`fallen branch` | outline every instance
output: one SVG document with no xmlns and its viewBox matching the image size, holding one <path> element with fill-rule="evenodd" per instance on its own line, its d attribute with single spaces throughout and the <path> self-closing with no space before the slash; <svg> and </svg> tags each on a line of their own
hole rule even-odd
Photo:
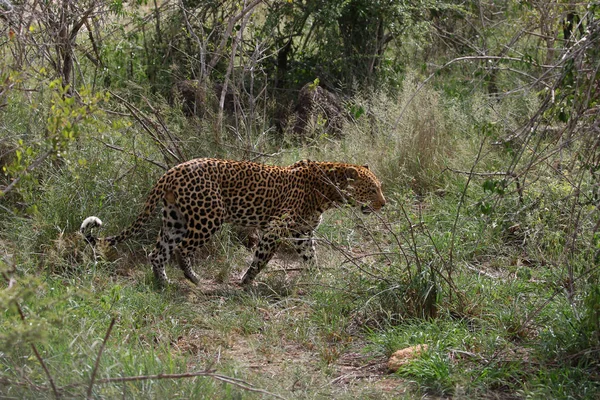
<svg viewBox="0 0 600 400">
<path fill-rule="evenodd" d="M 259 388 L 254 387 L 249 383 L 240 379 L 235 378 L 215 373 L 209 370 L 177 374 L 168 374 L 146 375 L 101 379 L 96 381 L 96 384 L 116 383 L 166 379 L 180 379 L 198 377 L 208 377 L 234 385 L 248 391 L 265 394 L 280 399 L 286 399 L 283 397 Z"/>
<path fill-rule="evenodd" d="M 249 383 L 240 379 L 235 378 L 215 373 L 209 370 L 179 374 L 162 374 L 142 376 L 135 376 L 112 378 L 108 378 L 96 380 L 94 384 L 101 384 L 152 380 L 165 379 L 179 379 L 199 377 L 207 377 L 230 384 L 251 392 L 260 393 L 271 396 L 275 398 L 285 400 L 285 397 L 270 392 L 253 386 Z M 45 385 L 36 385 L 30 382 L 13 381 L 6 378 L 0 377 L 0 385 L 5 385 L 27 387 L 33 387 L 37 390 L 42 391 L 50 389 Z M 58 388 L 54 395 L 59 399 L 59 393 L 64 391 L 65 389 L 78 387 L 86 385 L 86 383 L 75 383 Z"/>
<path fill-rule="evenodd" d="M 485 271 L 478 269 L 468 263 L 464 263 L 467 268 L 468 269 L 479 274 L 480 275 L 482 275 L 492 279 L 504 281 L 506 280 L 502 278 L 494 275 Z"/>
</svg>

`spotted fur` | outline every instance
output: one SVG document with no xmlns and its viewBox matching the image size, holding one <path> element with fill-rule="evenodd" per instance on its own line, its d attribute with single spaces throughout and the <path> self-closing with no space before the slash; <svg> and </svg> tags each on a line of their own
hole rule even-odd
<svg viewBox="0 0 600 400">
<path fill-rule="evenodd" d="M 294 238 L 292 242 L 305 262 L 315 264 L 314 230 L 320 223 L 322 213 L 338 204 L 347 203 L 360 206 L 364 213 L 379 210 L 386 202 L 382 192 L 380 182 L 367 166 L 329 162 L 299 161 L 287 167 L 272 166 L 246 161 L 232 161 L 206 158 L 192 160 L 173 167 L 160 178 L 151 191 L 145 203 L 144 209 L 133 224 L 118 235 L 99 239 L 91 235 L 90 228 L 101 226 L 102 222 L 96 217 L 87 217 L 79 228 L 90 244 L 94 245 L 100 241 L 112 246 L 137 233 L 152 215 L 159 200 L 163 201 L 162 226 L 154 249 L 149 256 L 155 277 L 161 285 L 168 282 L 164 267 L 176 250 L 180 253 L 179 264 L 186 278 L 195 283 L 199 280 L 191 265 L 192 256 L 225 222 L 240 226 L 258 228 L 263 233 L 255 251 L 252 263 L 242 278 L 242 284 L 249 284 L 274 255 L 282 238 Z"/>
</svg>

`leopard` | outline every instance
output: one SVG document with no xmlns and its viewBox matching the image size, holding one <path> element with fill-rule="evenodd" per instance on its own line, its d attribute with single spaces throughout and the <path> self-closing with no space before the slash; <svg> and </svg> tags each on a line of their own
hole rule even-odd
<svg viewBox="0 0 600 400">
<path fill-rule="evenodd" d="M 287 166 L 269 165 L 251 161 L 240 161 L 211 158 L 198 158 L 174 166 L 161 176 L 151 190 L 140 213 L 132 224 L 117 235 L 98 238 L 92 234 L 93 229 L 102 226 L 102 222 L 96 215 L 85 218 L 80 227 L 80 231 L 90 245 L 113 246 L 139 233 L 154 213 L 158 203 L 162 200 L 162 223 L 155 246 L 148 257 L 156 281 L 161 287 L 169 283 L 165 267 L 173 255 L 186 278 L 197 286 L 199 279 L 192 265 L 194 253 L 206 243 L 224 223 L 257 230 L 260 234 L 250 265 L 242 276 L 240 284 L 244 286 L 250 285 L 275 254 L 281 242 L 287 239 L 304 262 L 314 266 L 316 262 L 316 241 L 314 232 L 321 222 L 323 213 L 332 208 L 345 205 L 359 208 L 364 215 L 380 210 L 386 203 L 380 181 L 368 166 L 336 162 L 302 160 Z"/>
</svg>

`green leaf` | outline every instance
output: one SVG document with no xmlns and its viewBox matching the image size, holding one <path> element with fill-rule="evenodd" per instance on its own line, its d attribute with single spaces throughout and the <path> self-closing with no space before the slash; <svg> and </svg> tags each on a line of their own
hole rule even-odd
<svg viewBox="0 0 600 400">
<path fill-rule="evenodd" d="M 489 215 L 491 214 L 493 210 L 493 206 L 489 203 L 484 201 L 479 202 L 479 206 L 481 213 L 485 215 Z"/>
<path fill-rule="evenodd" d="M 487 180 L 482 184 L 484 191 L 494 192 L 497 182 L 493 180 Z"/>
</svg>

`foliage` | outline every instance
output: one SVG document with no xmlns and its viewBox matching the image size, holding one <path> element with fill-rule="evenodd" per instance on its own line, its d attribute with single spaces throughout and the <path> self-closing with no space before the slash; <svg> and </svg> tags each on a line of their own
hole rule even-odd
<svg viewBox="0 0 600 400">
<path fill-rule="evenodd" d="M 597 398 L 600 338 L 599 125 L 600 30 L 598 5 L 548 2 L 362 1 L 256 1 L 72 2 L 0 2 L 0 312 L 0 394 L 7 397 L 261 398 L 266 397 L 394 398 L 402 394 L 415 396 Z M 388 203 L 381 213 L 363 217 L 346 206 L 328 213 L 316 233 L 319 263 L 308 272 L 285 250 L 270 264 L 255 287 L 242 291 L 234 284 L 253 252 L 239 245 L 238 232 L 226 227 L 197 258 L 202 280 L 198 289 L 179 280 L 162 291 L 155 287 L 145 258 L 160 226 L 157 218 L 141 237 L 118 249 L 91 249 L 76 232 L 83 218 L 94 213 L 105 221 L 107 235 L 118 232 L 134 219 L 150 187 L 164 169 L 189 158 L 208 156 L 251 159 L 284 166 L 305 158 L 367 164 L 381 178 Z M 309 82 L 340 94 L 347 116 L 337 137 L 326 131 L 327 116 L 322 113 L 303 142 L 284 126 L 293 117 L 298 88 Z M 429 348 L 395 374 L 383 377 L 385 360 L 394 350 L 425 343 Z M 177 84 L 189 80 L 195 111 L 187 115 Z"/>
<path fill-rule="evenodd" d="M 106 94 L 91 95 L 86 89 L 82 88 L 78 99 L 68 96 L 69 86 L 62 86 L 60 79 L 48 83 L 49 97 L 44 96 L 41 100 L 49 102 L 49 108 L 33 103 L 30 108 L 34 114 L 46 114 L 47 118 L 42 135 L 32 137 L 26 134 L 24 135 L 28 140 L 6 137 L 2 138 L 13 148 L 14 155 L 11 161 L 2 167 L 4 173 L 13 181 L 3 189 L 0 195 L 4 195 L 14 188 L 16 184 L 28 182 L 31 190 L 31 184 L 37 185 L 37 177 L 31 172 L 46 162 L 64 160 L 66 154 L 74 144 L 78 142 L 82 133 L 91 127 L 102 129 L 102 124 L 98 124 L 95 118 L 100 113 L 99 108 L 100 103 L 108 99 Z M 80 159 L 78 163 L 84 163 Z"/>
</svg>

